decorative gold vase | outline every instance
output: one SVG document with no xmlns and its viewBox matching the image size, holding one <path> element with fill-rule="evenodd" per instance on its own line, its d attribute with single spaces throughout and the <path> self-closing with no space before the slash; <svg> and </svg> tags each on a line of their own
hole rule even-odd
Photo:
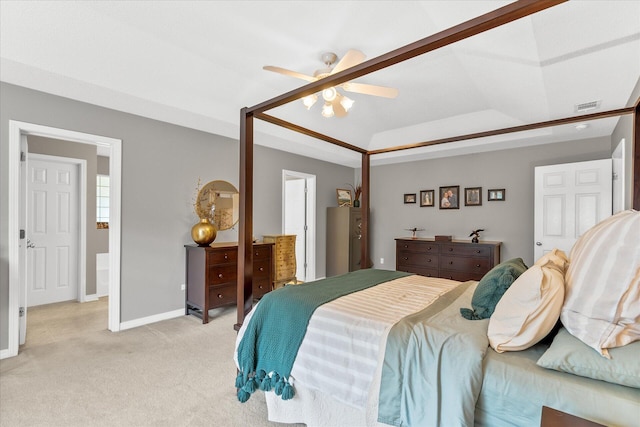
<svg viewBox="0 0 640 427">
<path fill-rule="evenodd" d="M 202 218 L 199 223 L 196 224 L 192 227 L 191 232 L 192 239 L 200 246 L 207 246 L 211 244 L 215 239 L 217 235 L 217 229 L 215 225 L 211 224 L 207 218 Z"/>
</svg>

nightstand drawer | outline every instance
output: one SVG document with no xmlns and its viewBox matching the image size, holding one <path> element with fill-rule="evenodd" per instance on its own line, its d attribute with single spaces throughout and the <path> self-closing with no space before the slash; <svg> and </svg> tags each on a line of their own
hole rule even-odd
<svg viewBox="0 0 640 427">
<path fill-rule="evenodd" d="M 260 277 L 264 277 L 269 278 L 270 276 L 270 262 L 268 258 L 266 259 L 254 259 L 253 266 L 253 272 L 254 278 Z"/>
<path fill-rule="evenodd" d="M 271 281 L 268 277 L 258 279 L 254 277 L 253 288 L 253 298 L 256 299 L 260 298 L 270 291 L 272 286 Z"/>
<path fill-rule="evenodd" d="M 230 284 L 230 285 L 211 287 L 209 289 L 209 308 L 213 308 L 229 304 L 232 304 L 236 302 L 236 284 Z"/>
<path fill-rule="evenodd" d="M 209 252 L 207 255 L 207 265 L 232 263 L 235 264 L 237 263 L 237 248 L 232 248 L 228 250 L 221 250 Z"/>
<path fill-rule="evenodd" d="M 235 282 L 237 277 L 237 264 L 232 264 L 228 265 L 209 265 L 209 285 L 217 285 L 225 283 Z"/>
</svg>

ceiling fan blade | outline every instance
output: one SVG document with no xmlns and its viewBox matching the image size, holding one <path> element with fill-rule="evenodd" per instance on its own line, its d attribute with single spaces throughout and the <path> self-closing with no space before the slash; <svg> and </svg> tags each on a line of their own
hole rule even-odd
<svg viewBox="0 0 640 427">
<path fill-rule="evenodd" d="M 339 95 L 335 97 L 335 98 L 331 103 L 333 108 L 334 114 L 337 117 L 343 117 L 347 116 L 347 112 L 340 102 L 342 98 L 343 97 Z"/>
<path fill-rule="evenodd" d="M 343 56 L 333 69 L 330 74 L 334 74 L 346 69 L 354 66 L 359 64 L 365 60 L 366 56 L 362 52 L 357 50 L 351 49 Z"/>
<path fill-rule="evenodd" d="M 373 85 L 351 82 L 347 82 L 342 85 L 342 87 L 345 91 L 364 94 L 389 98 L 395 98 L 398 94 L 398 90 L 394 88 Z"/>
<path fill-rule="evenodd" d="M 317 78 L 312 76 L 307 75 L 279 67 L 273 66 L 263 66 L 264 70 L 270 71 L 286 75 L 304 80 L 309 82 L 313 82 L 317 80 Z"/>
</svg>

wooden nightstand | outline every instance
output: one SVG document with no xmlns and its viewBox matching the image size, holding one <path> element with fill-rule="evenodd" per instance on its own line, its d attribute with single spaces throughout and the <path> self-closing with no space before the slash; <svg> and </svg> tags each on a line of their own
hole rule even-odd
<svg viewBox="0 0 640 427">
<path fill-rule="evenodd" d="M 603 425 L 572 415 L 544 406 L 543 405 L 540 427 L 604 427 Z"/>
<path fill-rule="evenodd" d="M 296 235 L 263 235 L 263 243 L 274 243 L 273 258 L 273 266 L 274 276 L 273 289 L 279 288 L 290 282 L 297 283 L 296 272 L 297 268 L 296 261 L 296 253 L 295 249 Z"/>
</svg>

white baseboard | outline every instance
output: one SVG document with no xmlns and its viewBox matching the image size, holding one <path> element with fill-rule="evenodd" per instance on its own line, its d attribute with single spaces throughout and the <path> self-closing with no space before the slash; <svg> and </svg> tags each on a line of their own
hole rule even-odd
<svg viewBox="0 0 640 427">
<path fill-rule="evenodd" d="M 11 357 L 12 357 L 9 351 L 9 349 L 2 349 L 4 350 L 0 350 L 0 359 L 5 359 Z"/>
<path fill-rule="evenodd" d="M 120 323 L 120 331 L 137 327 L 182 316 L 186 315 L 185 314 L 185 308 L 180 309 L 176 310 L 146 317 Z"/>
<path fill-rule="evenodd" d="M 84 302 L 87 302 L 98 301 L 98 297 L 99 298 L 97 294 L 92 294 L 90 295 L 86 295 L 84 299 Z"/>
</svg>

